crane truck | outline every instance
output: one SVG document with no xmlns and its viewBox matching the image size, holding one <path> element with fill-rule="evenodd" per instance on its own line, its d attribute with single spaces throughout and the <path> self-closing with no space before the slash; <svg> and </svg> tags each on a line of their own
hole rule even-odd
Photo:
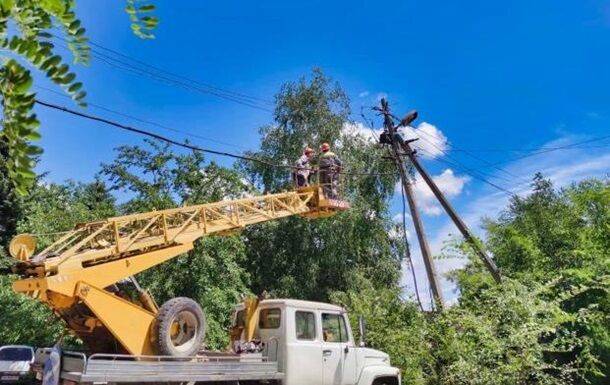
<svg viewBox="0 0 610 385">
<path fill-rule="evenodd" d="M 201 351 L 205 330 L 205 315 L 200 306 L 188 297 L 172 298 L 159 307 L 149 292 L 138 285 L 135 275 L 189 251 L 197 239 L 206 236 L 230 234 L 246 226 L 296 215 L 311 218 L 327 217 L 349 208 L 348 202 L 326 198 L 322 186 L 314 185 L 293 191 L 129 215 L 80 224 L 35 255 L 36 239 L 27 233 L 16 236 L 9 245 L 10 254 L 18 260 L 12 269 L 20 278 L 13 283 L 13 289 L 48 305 L 87 346 L 87 353 L 63 351 L 60 358 L 55 382 L 67 385 L 81 384 L 158 383 L 230 382 L 275 383 L 287 385 L 400 385 L 400 371 L 390 366 L 388 354 L 355 343 L 345 309 L 335 305 L 300 300 L 247 298 L 235 308 L 230 336 L 233 349 L 226 352 Z M 48 362 L 55 349 L 43 348 L 37 350 L 34 368 L 41 375 L 43 362 Z"/>
</svg>

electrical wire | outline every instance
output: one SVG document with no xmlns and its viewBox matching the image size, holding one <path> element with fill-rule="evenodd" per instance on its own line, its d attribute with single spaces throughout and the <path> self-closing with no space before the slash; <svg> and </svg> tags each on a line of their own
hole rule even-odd
<svg viewBox="0 0 610 385">
<path fill-rule="evenodd" d="M 415 269 L 413 263 L 412 257 L 410 251 L 410 247 L 409 242 L 407 237 L 406 224 L 406 212 L 405 191 L 403 185 L 401 189 L 402 203 L 402 223 L 403 237 L 405 245 L 405 253 L 407 258 L 411 273 L 417 302 L 422 312 L 424 311 L 422 302 L 420 297 L 417 279 Z"/>
<path fill-rule="evenodd" d="M 511 158 L 503 161 L 494 163 L 494 165 L 503 164 L 530 157 L 546 153 L 553 152 L 558 150 L 562 150 L 576 148 L 580 145 L 595 142 L 604 140 L 610 138 L 610 134 L 605 136 L 597 137 L 582 141 L 562 146 L 550 148 L 544 148 L 539 151 L 533 153 Z"/>
<path fill-rule="evenodd" d="M 177 86 L 183 89 L 213 95 L 223 99 L 268 112 L 273 112 L 272 109 L 262 106 L 255 99 L 257 98 L 205 84 L 189 78 L 163 70 L 148 64 L 145 64 L 147 68 L 138 67 L 133 64 L 91 48 L 91 57 L 95 58 L 114 68 L 140 76 L 146 77 L 170 86 Z M 67 40 L 57 35 L 51 35 L 62 41 L 67 42 Z M 59 44 L 59 46 L 69 51 L 69 46 Z M 141 63 L 145 63 L 136 59 L 130 58 L 132 60 Z M 122 54 L 118 55 L 129 58 L 129 56 Z M 151 71 L 149 68 L 154 68 L 156 72 Z M 269 104 L 269 100 L 263 103 Z"/>
<path fill-rule="evenodd" d="M 250 99 L 254 101 L 259 101 L 267 104 L 274 105 L 273 101 L 254 96 L 249 95 L 215 86 L 210 84 L 198 81 L 179 74 L 168 71 L 150 64 L 138 59 L 129 56 L 112 49 L 105 47 L 98 43 L 89 40 L 89 44 L 103 50 L 124 58 L 145 66 L 152 69 L 184 80 L 190 82 L 221 92 L 224 92 L 239 97 Z"/>
<path fill-rule="evenodd" d="M 440 152 L 442 156 L 451 161 L 457 164 L 461 165 L 461 167 L 470 171 L 470 172 L 477 173 L 485 177 L 501 179 L 510 183 L 514 181 L 505 177 L 492 174 L 473 169 L 463 164 L 456 159 L 448 155 L 446 151 L 431 140 L 429 140 L 423 136 L 419 136 L 419 138 L 425 141 L 435 148 Z M 427 136 L 432 135 L 420 130 L 420 133 Z M 418 146 L 418 149 L 425 150 Z M 433 136 L 437 139 L 439 137 Z"/>
<path fill-rule="evenodd" d="M 290 169 L 301 169 L 314 171 L 314 169 L 305 168 L 282 164 L 278 164 L 270 162 L 250 156 L 236 154 L 215 150 L 203 148 L 189 143 L 183 143 L 167 137 L 142 129 L 130 126 L 101 117 L 84 113 L 51 103 L 37 99 L 36 103 L 42 106 L 61 111 L 76 116 L 90 120 L 97 121 L 118 128 L 162 141 L 169 144 L 185 148 L 195 151 L 222 156 L 259 163 L 271 167 Z M 396 175 L 396 173 L 383 173 L 357 172 L 337 171 L 338 174 L 369 176 Z"/>
<path fill-rule="evenodd" d="M 186 136 L 211 142 L 244 150 L 249 150 L 245 147 L 241 146 L 207 137 L 176 129 L 153 121 L 141 118 L 121 112 L 109 108 L 104 106 L 87 101 L 87 105 L 108 112 L 130 119 L 137 121 L 141 123 L 148 124 L 169 131 L 182 134 Z M 35 88 L 40 89 L 44 91 L 49 92 L 68 99 L 73 99 L 68 95 L 45 87 L 34 85 Z"/>
<path fill-rule="evenodd" d="M 493 187 L 498 190 L 507 194 L 511 197 L 515 195 L 512 191 L 498 185 L 475 173 L 473 173 L 464 168 L 460 165 L 454 162 L 445 159 L 439 158 L 431 158 L 431 160 L 449 165 L 465 173 L 470 176 L 487 184 Z M 426 152 L 423 148 L 419 150 Z M 427 152 L 430 154 L 432 153 Z"/>
</svg>

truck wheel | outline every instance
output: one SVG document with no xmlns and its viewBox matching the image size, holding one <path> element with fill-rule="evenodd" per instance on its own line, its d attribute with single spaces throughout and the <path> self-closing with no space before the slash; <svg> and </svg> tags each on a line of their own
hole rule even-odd
<svg viewBox="0 0 610 385">
<path fill-rule="evenodd" d="M 196 302 L 191 299 L 183 297 L 178 297 L 169 300 L 162 305 L 157 314 L 153 332 L 156 338 L 156 346 L 159 354 L 173 356 L 192 356 L 196 354 L 200 348 L 206 331 L 206 323 L 205 316 L 202 309 Z"/>
</svg>

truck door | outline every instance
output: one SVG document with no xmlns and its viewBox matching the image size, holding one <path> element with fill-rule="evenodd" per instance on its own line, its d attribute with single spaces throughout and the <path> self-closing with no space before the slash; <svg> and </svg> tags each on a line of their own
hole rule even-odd
<svg viewBox="0 0 610 385">
<path fill-rule="evenodd" d="M 322 312 L 322 332 L 323 336 L 322 347 L 323 373 L 323 385 L 344 385 L 343 379 L 345 368 L 345 355 L 355 352 L 345 352 L 346 348 L 348 349 L 349 338 L 344 318 L 340 313 Z"/>
</svg>

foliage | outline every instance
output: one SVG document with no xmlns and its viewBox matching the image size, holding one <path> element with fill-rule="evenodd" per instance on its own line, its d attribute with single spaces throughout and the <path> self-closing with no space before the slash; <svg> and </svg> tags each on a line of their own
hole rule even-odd
<svg viewBox="0 0 610 385">
<path fill-rule="evenodd" d="M 87 184 L 72 182 L 68 182 L 64 184 L 38 184 L 33 188 L 28 196 L 22 199 L 20 206 L 21 211 L 17 226 L 17 232 L 36 234 L 39 248 L 43 248 L 55 240 L 60 233 L 72 229 L 76 224 L 116 215 L 115 200 L 110 194 L 105 184 L 100 179 Z"/>
<path fill-rule="evenodd" d="M 426 317 L 419 310 L 415 303 L 408 301 L 403 301 L 398 287 L 376 288 L 364 277 L 358 273 L 355 278 L 353 287 L 346 291 L 339 291 L 331 293 L 331 301 L 340 304 L 349 310 L 350 319 L 355 338 L 360 339 L 357 325 L 359 316 L 363 316 L 366 323 L 365 343 L 369 347 L 382 350 L 390 355 L 392 365 L 399 367 L 402 371 L 403 383 L 408 384 L 425 384 L 428 362 L 432 362 L 432 355 L 426 333 L 428 325 Z"/>
<path fill-rule="evenodd" d="M 97 181 L 89 184 L 69 183 L 62 185 L 53 184 L 45 185 L 40 183 L 35 185 L 29 195 L 18 200 L 18 215 L 15 219 L 17 231 L 38 234 L 39 247 L 43 247 L 58 236 L 49 234 L 70 229 L 77 223 L 113 215 L 114 211 L 114 199 L 109 196 L 102 182 Z M 49 308 L 38 302 L 12 291 L 11 284 L 15 277 L 2 274 L 0 281 L 0 344 L 23 343 L 38 346 L 49 346 L 55 343 L 59 337 L 65 333 L 63 323 L 54 316 Z M 12 261 L 0 249 L 0 267 L 7 268 Z"/>
<path fill-rule="evenodd" d="M 121 205 L 121 211 L 127 213 L 174 207 L 186 204 L 198 204 L 241 196 L 248 188 L 237 173 L 212 163 L 205 164 L 202 153 L 175 154 L 166 144 L 146 140 L 147 148 L 136 146 L 123 146 L 118 149 L 117 157 L 112 163 L 103 165 L 101 175 L 108 179 L 112 189 L 131 193 L 132 197 Z M 208 326 L 206 341 L 210 348 L 224 348 L 228 343 L 227 329 L 232 308 L 248 290 L 249 277 L 243 267 L 246 255 L 243 240 L 237 236 L 206 238 L 196 243 L 195 248 L 186 254 L 140 274 L 141 282 L 152 291 L 158 301 L 162 302 L 177 296 L 184 296 L 192 298 L 199 302 L 205 310 Z"/>
<path fill-rule="evenodd" d="M 300 155 L 306 145 L 315 148 L 323 142 L 329 142 L 347 166 L 341 181 L 343 197 L 353 206 L 348 212 L 325 219 L 305 220 L 295 217 L 251 227 L 245 230 L 248 256 L 248 268 L 253 279 L 252 286 L 255 294 L 266 290 L 276 296 L 326 300 L 331 292 L 346 289 L 358 271 L 380 286 L 394 286 L 398 280 L 400 255 L 396 253 L 388 234 L 391 225 L 387 210 L 388 199 L 393 193 L 395 178 L 391 164 L 381 159 L 380 150 L 361 136 L 349 134 L 344 128 L 349 116 L 349 100 L 338 84 L 334 83 L 316 68 L 310 78 L 285 84 L 276 97 L 275 122 L 260 129 L 262 150 L 247 154 L 273 164 L 292 165 Z M 289 167 L 271 167 L 265 163 L 243 162 L 239 167 L 257 187 L 266 192 L 292 188 Z"/>
<path fill-rule="evenodd" d="M 75 63 L 89 63 L 90 51 L 85 31 L 75 13 L 76 0 L 0 0 L 0 48 L 10 53 L 3 60 L 3 66 L 0 70 L 0 92 L 2 96 L 3 128 L 0 132 L 0 141 L 5 141 L 8 151 L 6 161 L 10 179 L 18 193 L 22 195 L 34 184 L 34 157 L 42 151 L 40 147 L 30 143 L 39 139 L 38 121 L 32 112 L 35 94 L 27 93 L 33 81 L 30 73 L 14 59 L 7 59 L 11 56 L 43 73 L 49 80 L 64 89 L 79 105 L 84 106 L 86 93 L 67 63 L 55 50 L 55 43 L 65 42 L 72 54 Z M 137 36 L 144 38 L 153 38 L 151 32 L 156 26 L 159 20 L 150 14 L 155 8 L 153 4 L 142 4 L 136 0 L 127 0 L 126 10 L 132 22 L 132 29 Z M 61 36 L 54 35 L 54 29 L 61 30 Z"/>
<path fill-rule="evenodd" d="M 590 352 L 600 360 L 603 373 L 607 377 L 610 373 L 610 369 L 607 365 L 610 360 L 610 269 L 610 231 L 610 183 L 606 180 L 588 180 L 561 190 L 555 190 L 550 182 L 537 174 L 532 185 L 534 193 L 524 198 L 514 198 L 510 205 L 497 220 L 489 220 L 485 223 L 488 234 L 488 245 L 503 273 L 527 284 L 557 282 L 555 292 L 549 294 L 551 299 L 560 297 L 566 292 L 577 290 L 578 294 L 561 304 L 563 309 L 573 314 L 586 313 L 588 317 L 579 319 L 567 328 L 572 332 L 591 341 L 591 346 L 574 352 L 567 360 L 573 360 Z M 477 294 L 486 284 L 478 264 L 472 263 L 456 277 L 463 292 Z M 592 369 L 588 379 L 592 381 L 603 381 L 597 372 Z"/>
<path fill-rule="evenodd" d="M 154 38 L 152 32 L 158 24 L 158 18 L 150 14 L 155 10 L 155 6 L 147 2 L 144 2 L 140 0 L 127 0 L 127 5 L 125 9 L 126 13 L 128 14 L 131 22 L 132 22 L 131 27 L 132 31 L 140 38 L 149 39 Z"/>
<path fill-rule="evenodd" d="M 0 313 L 0 345 L 11 344 L 25 344 L 33 346 L 52 346 L 64 332 L 64 325 L 53 314 L 50 309 L 38 301 L 34 301 L 26 296 L 15 294 L 10 286 L 15 277 L 3 274 L 0 278 L 0 308 L 3 310 Z"/>
<path fill-rule="evenodd" d="M 37 140 L 41 137 L 38 131 L 39 122 L 35 114 L 30 113 L 34 103 L 34 94 L 28 92 L 32 82 L 31 74 L 13 60 L 9 60 L 0 70 L 0 91 L 3 96 L 2 100 L 3 116 L 2 122 L 3 128 L 0 132 L 0 144 L 2 148 L 2 157 L 0 166 L 8 179 L 13 181 L 17 193 L 24 194 L 27 188 L 33 183 L 35 176 L 33 169 L 35 162 L 35 156 L 41 153 L 40 148 L 29 143 L 33 140 Z M 12 191 L 6 191 L 7 197 Z"/>
<path fill-rule="evenodd" d="M 351 314 L 352 325 L 356 325 L 356 317 L 361 314 L 366 318 L 366 341 L 368 346 L 382 350 L 390 354 L 392 364 L 402 369 L 403 384 L 442 384 L 446 385 L 469 384 L 566 384 L 581 381 L 595 362 L 595 356 L 583 355 L 572 361 L 563 361 L 558 358 L 590 345 L 590 339 L 579 337 L 563 327 L 589 315 L 584 314 L 572 314 L 561 309 L 561 299 L 548 301 L 547 296 L 552 285 L 537 285 L 529 287 L 513 280 L 508 280 L 501 286 L 495 285 L 479 293 L 475 301 L 466 301 L 441 313 L 422 314 L 413 303 L 402 301 L 396 289 L 387 288 L 375 289 L 364 281 L 358 290 L 332 293 L 333 300 L 347 307 Z"/>
<path fill-rule="evenodd" d="M 556 359 L 557 355 L 571 352 L 588 342 L 566 331 L 564 325 L 575 321 L 577 317 L 560 309 L 560 300 L 545 300 L 546 286 L 529 287 L 509 279 L 502 285 L 493 287 L 481 292 L 477 297 L 477 301 L 470 301 L 464 305 L 454 307 L 445 313 L 432 319 L 430 334 L 432 341 L 435 370 L 429 374 L 429 380 L 445 384 L 565 384 L 582 378 L 589 363 L 580 361 L 562 362 Z"/>
</svg>

